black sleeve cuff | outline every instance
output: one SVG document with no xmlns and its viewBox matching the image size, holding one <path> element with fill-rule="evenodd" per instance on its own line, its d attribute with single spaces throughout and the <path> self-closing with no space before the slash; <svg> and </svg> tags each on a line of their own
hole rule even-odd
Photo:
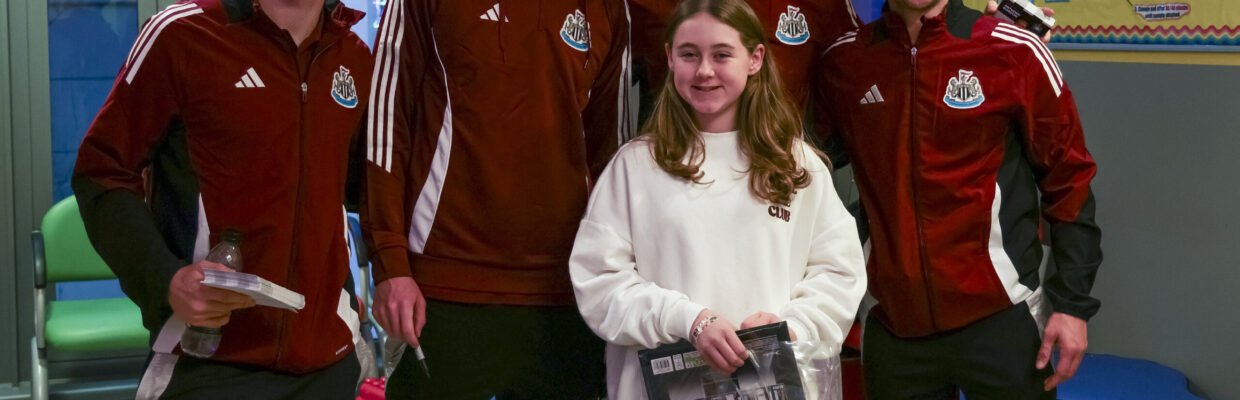
<svg viewBox="0 0 1240 400">
<path fill-rule="evenodd" d="M 189 264 L 172 253 L 158 229 L 150 212 L 139 195 L 124 189 L 108 190 L 86 177 L 75 175 L 71 181 L 87 233 L 92 245 L 119 280 L 122 291 L 142 309 L 144 325 L 153 332 L 158 330 L 171 311 L 168 301 L 169 285 L 177 270 Z"/>
<path fill-rule="evenodd" d="M 1090 296 L 1097 272 L 1103 258 L 1101 249 L 1100 230 L 1093 220 L 1095 207 L 1093 196 L 1091 192 L 1086 201 L 1082 206 L 1075 221 L 1055 223 L 1050 225 L 1051 243 L 1056 269 L 1055 273 L 1047 278 L 1045 290 L 1056 312 L 1060 312 L 1086 320 L 1096 314 L 1100 306 L 1100 301 Z"/>
<path fill-rule="evenodd" d="M 1052 291 L 1048 291 L 1053 312 L 1067 314 L 1081 319 L 1087 321 L 1093 317 L 1098 311 L 1100 307 L 1100 300 L 1087 296 L 1076 299 L 1069 299 L 1058 296 Z"/>
</svg>

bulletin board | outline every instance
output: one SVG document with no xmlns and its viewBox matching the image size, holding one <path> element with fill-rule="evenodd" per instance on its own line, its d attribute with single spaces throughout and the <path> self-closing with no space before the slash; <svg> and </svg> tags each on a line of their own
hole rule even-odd
<svg viewBox="0 0 1240 400">
<path fill-rule="evenodd" d="M 1082 44 L 1076 48 L 1135 50 L 1148 45 L 1149 50 L 1170 51 L 1178 50 L 1201 51 L 1206 48 L 1217 51 L 1240 51 L 1240 7 L 1235 0 L 1033 0 L 1037 6 L 1055 9 L 1056 25 L 1052 32 L 1052 44 Z M 966 5 L 978 9 L 985 8 L 986 0 L 965 0 Z"/>
</svg>

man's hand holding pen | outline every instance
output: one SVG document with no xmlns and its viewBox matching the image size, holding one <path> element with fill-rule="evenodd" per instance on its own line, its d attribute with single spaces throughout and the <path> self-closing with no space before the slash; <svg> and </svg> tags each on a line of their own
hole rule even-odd
<svg viewBox="0 0 1240 400">
<path fill-rule="evenodd" d="M 412 346 L 417 360 L 425 375 L 429 378 L 429 371 L 418 339 L 425 324 L 425 312 L 426 304 L 425 299 L 416 282 L 410 277 L 396 277 L 380 282 L 376 287 L 374 303 L 372 313 L 379 324 L 386 330 L 390 337 L 398 338 Z"/>
</svg>

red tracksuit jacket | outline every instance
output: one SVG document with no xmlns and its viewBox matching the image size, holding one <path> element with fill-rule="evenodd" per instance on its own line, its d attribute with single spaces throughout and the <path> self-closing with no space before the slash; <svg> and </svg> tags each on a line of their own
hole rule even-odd
<svg viewBox="0 0 1240 400">
<path fill-rule="evenodd" d="M 392 0 L 385 11 L 378 38 L 367 143 L 367 190 L 361 214 L 377 282 L 399 276 L 413 276 L 426 298 L 467 303 L 531 305 L 572 305 L 574 298 L 566 264 L 593 180 L 628 135 L 628 8 L 622 0 L 552 0 L 533 3 L 486 0 Z"/>
<path fill-rule="evenodd" d="M 155 337 L 171 312 L 167 299 L 169 283 L 176 270 L 205 255 L 226 228 L 242 232 L 243 270 L 305 295 L 306 307 L 298 313 L 260 306 L 233 311 L 214 359 L 298 373 L 319 369 L 349 355 L 357 316 L 349 313 L 352 298 L 342 294 L 349 271 L 343 204 L 349 148 L 364 116 L 372 66 L 367 46 L 348 29 L 363 15 L 332 0 L 326 1 L 317 45 L 301 55 L 309 67 L 303 70 L 294 41 L 249 0 L 196 0 L 179 2 L 152 17 L 145 25 L 109 96 L 81 144 L 72 183 L 93 244 L 119 278 L 123 290 L 143 311 L 145 324 Z M 144 185 L 143 170 L 149 167 L 150 183 Z"/>
<path fill-rule="evenodd" d="M 1095 313 L 1100 302 L 1088 296 L 1101 258 L 1099 229 L 1094 222 L 1094 200 L 1089 186 L 1097 168 L 1086 147 L 1075 104 L 1052 55 L 1035 35 L 992 18 L 980 18 L 954 0 L 942 16 L 926 19 L 917 44 L 911 43 L 903 20 L 885 10 L 880 20 L 842 37 L 827 51 L 820 74 L 828 81 L 817 95 L 827 117 L 825 139 L 842 141 L 854 169 L 864 214 L 868 217 L 870 293 L 879 301 L 874 311 L 881 322 L 901 337 L 921 336 L 959 328 L 1025 300 L 1038 310 L 1044 293 L 1054 311 L 1087 319 Z M 1041 219 L 1046 221 L 1057 272 L 1041 280 L 1038 270 L 1044 255 L 1039 233 Z"/>
</svg>

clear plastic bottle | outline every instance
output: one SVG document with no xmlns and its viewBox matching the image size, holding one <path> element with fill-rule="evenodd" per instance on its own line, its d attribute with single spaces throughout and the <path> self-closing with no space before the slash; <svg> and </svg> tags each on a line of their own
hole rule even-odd
<svg viewBox="0 0 1240 400">
<path fill-rule="evenodd" d="M 220 328 L 210 328 L 194 326 L 189 326 L 183 333 L 181 340 L 181 353 L 200 358 L 209 358 L 213 356 L 217 349 L 222 337 Z M 205 260 L 226 266 L 238 272 L 242 271 L 242 255 L 240 249 L 242 238 L 240 232 L 231 229 L 223 231 L 223 240 L 211 249 Z"/>
</svg>

